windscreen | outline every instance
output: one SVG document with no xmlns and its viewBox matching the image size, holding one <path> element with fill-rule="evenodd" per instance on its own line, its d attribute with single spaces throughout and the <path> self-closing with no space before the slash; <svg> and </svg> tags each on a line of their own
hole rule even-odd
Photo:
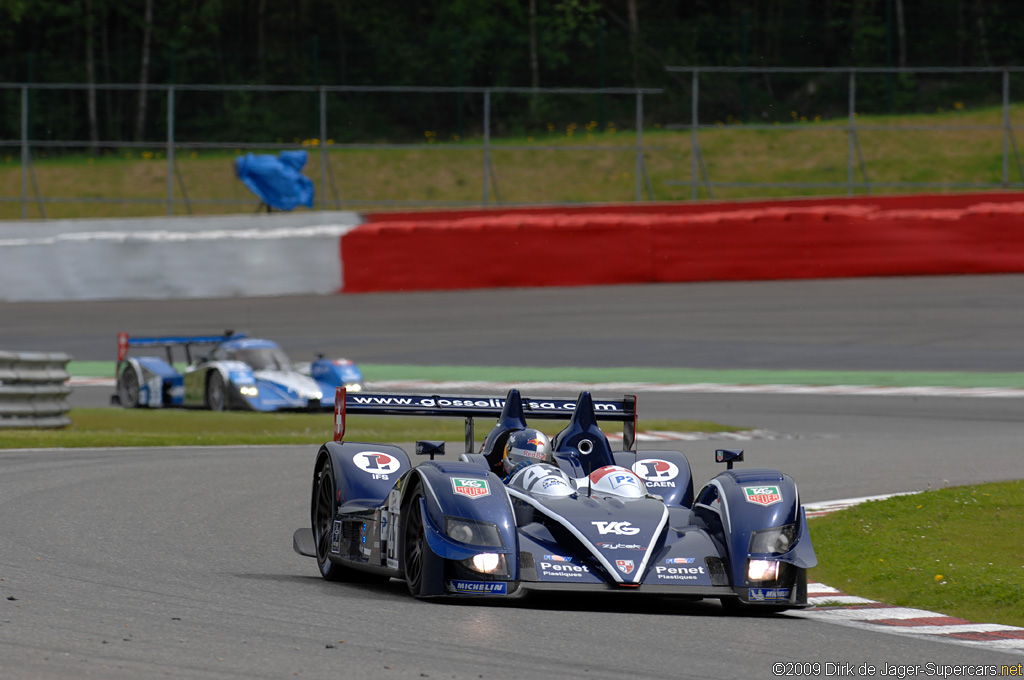
<svg viewBox="0 0 1024 680">
<path fill-rule="evenodd" d="M 251 348 L 237 350 L 234 359 L 244 362 L 249 365 L 255 370 L 292 370 L 290 359 L 280 348 Z"/>
</svg>

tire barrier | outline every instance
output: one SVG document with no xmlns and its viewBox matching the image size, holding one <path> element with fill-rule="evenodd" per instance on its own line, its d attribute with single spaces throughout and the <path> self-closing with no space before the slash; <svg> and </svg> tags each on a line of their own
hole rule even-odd
<svg viewBox="0 0 1024 680">
<path fill-rule="evenodd" d="M 0 351 L 0 429 L 11 428 L 29 428 L 52 429 L 66 427 L 72 423 L 68 413 L 70 409 L 67 399 L 72 390 L 66 383 L 69 377 L 66 367 L 70 358 L 66 353 L 22 352 Z"/>
<path fill-rule="evenodd" d="M 998 273 L 1024 272 L 1024 193 L 939 196 L 891 197 L 716 205 L 644 206 L 644 211 L 609 208 L 517 210 L 501 213 L 476 211 L 427 216 L 397 215 L 388 220 L 376 215 L 340 239 L 344 292 L 460 289 L 498 287 L 565 286 L 636 283 Z"/>
</svg>

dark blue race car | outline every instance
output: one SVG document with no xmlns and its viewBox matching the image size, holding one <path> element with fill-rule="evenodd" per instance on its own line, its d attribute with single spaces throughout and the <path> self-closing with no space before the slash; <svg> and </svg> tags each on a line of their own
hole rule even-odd
<svg viewBox="0 0 1024 680">
<path fill-rule="evenodd" d="M 404 579 L 414 597 L 514 597 L 541 590 L 633 592 L 720 599 L 727 608 L 773 611 L 807 606 L 806 571 L 817 562 L 796 485 L 789 476 L 772 469 L 732 469 L 744 452 L 718 449 L 716 459 L 728 466 L 695 494 L 689 464 L 682 452 L 632 450 L 635 437 L 635 396 L 618 401 L 596 401 L 585 391 L 576 400 L 523 398 L 513 389 L 506 398 L 380 394 L 342 394 L 340 389 L 335 408 L 335 440 L 321 446 L 316 456 L 312 486 L 311 527 L 297 530 L 292 541 L 298 553 L 316 558 L 321 575 L 329 581 L 365 579 L 368 574 Z M 417 453 L 431 456 L 415 468 L 401 447 L 343 441 L 346 413 L 404 414 L 465 417 L 467 450 L 457 462 L 433 460 L 444 452 L 444 442 L 417 442 Z M 563 418 L 570 421 L 552 441 L 553 462 L 524 466 L 504 483 L 501 462 L 506 440 L 514 433 L 527 428 L 527 419 Z M 624 451 L 613 451 L 597 419 L 624 422 Z M 473 418 L 498 416 L 479 453 L 473 451 Z"/>
</svg>

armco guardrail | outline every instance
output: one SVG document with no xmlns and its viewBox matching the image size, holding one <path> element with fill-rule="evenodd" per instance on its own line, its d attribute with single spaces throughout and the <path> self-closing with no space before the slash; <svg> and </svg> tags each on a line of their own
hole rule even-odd
<svg viewBox="0 0 1024 680">
<path fill-rule="evenodd" d="M 70 358 L 66 353 L 22 352 L 0 351 L 0 428 L 61 428 L 72 424 L 68 413 L 70 409 L 67 398 L 72 389 L 65 383 L 69 377 L 66 366 Z"/>
</svg>

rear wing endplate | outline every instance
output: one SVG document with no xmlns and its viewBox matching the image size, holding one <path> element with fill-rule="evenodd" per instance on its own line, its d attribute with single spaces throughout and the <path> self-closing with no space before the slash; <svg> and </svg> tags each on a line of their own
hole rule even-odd
<svg viewBox="0 0 1024 680">
<path fill-rule="evenodd" d="M 345 418 L 347 413 L 362 414 L 457 417 L 465 417 L 466 433 L 466 453 L 472 453 L 474 445 L 474 417 L 500 417 L 506 401 L 504 397 L 483 396 L 439 395 L 348 393 L 345 387 L 338 387 L 336 391 L 334 441 L 342 441 L 345 433 Z M 593 400 L 596 419 L 623 422 L 624 449 L 631 449 L 635 440 L 636 424 L 636 395 L 625 395 L 622 400 Z M 569 419 L 576 408 L 576 399 L 540 397 L 532 398 L 523 396 L 522 401 L 524 416 L 535 419 Z"/>
</svg>

